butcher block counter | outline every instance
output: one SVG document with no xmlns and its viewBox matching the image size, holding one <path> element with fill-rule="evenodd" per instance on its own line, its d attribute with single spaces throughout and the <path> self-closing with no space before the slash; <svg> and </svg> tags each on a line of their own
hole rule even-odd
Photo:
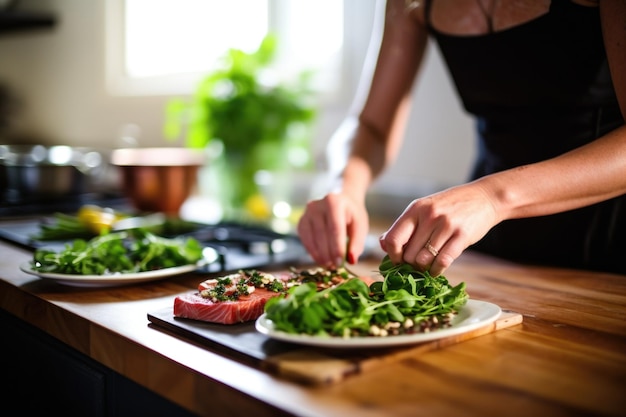
<svg viewBox="0 0 626 417">
<path fill-rule="evenodd" d="M 260 364 L 258 360 L 216 344 L 210 345 L 151 323 L 147 315 L 170 308 L 176 295 L 192 291 L 201 277 L 193 272 L 162 280 L 111 288 L 76 288 L 26 274 L 18 267 L 32 257 L 28 250 L 0 241 L 0 303 L 3 320 L 3 377 L 7 380 L 7 365 L 18 376 L 23 363 L 35 363 L 37 371 L 25 382 L 3 381 L 19 385 L 9 392 L 36 402 L 42 389 L 39 378 L 61 394 L 43 408 L 71 414 L 68 410 L 92 408 L 91 415 L 159 415 L 176 415 L 245 416 L 429 416 L 626 416 L 626 276 L 514 264 L 467 252 L 445 273 L 452 285 L 464 281 L 471 298 L 497 304 L 506 312 L 520 315 L 518 321 L 468 340 L 427 349 L 409 345 L 392 354 L 371 352 L 365 365 L 335 381 L 297 381 Z M 381 259 L 375 256 L 353 267 L 358 274 L 372 275 Z M 93 384 L 90 402 L 78 390 L 74 396 L 64 388 L 89 391 Z M 318 365 L 313 354 L 304 365 L 313 371 Z M 350 350 L 338 362 L 350 361 Z M 71 358 L 65 365 L 54 357 Z"/>
</svg>

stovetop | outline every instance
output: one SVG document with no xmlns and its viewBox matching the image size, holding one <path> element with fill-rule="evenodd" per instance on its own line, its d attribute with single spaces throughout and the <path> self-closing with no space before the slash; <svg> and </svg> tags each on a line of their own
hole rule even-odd
<svg viewBox="0 0 626 417">
<path fill-rule="evenodd" d="M 57 212 L 70 213 L 75 212 L 82 206 L 88 204 L 92 204 L 115 208 L 128 208 L 129 204 L 126 198 L 117 194 L 111 193 L 101 193 L 95 192 L 75 195 L 70 198 L 40 197 L 25 197 L 23 196 L 18 199 L 3 198 L 0 202 L 0 219 L 5 220 L 12 217 L 34 215 L 44 215 Z"/>
<path fill-rule="evenodd" d="M 268 268 L 297 265 L 312 262 L 297 236 L 283 233 L 279 233 L 263 225 L 233 222 L 220 222 L 215 224 L 197 223 L 192 231 L 187 231 L 183 234 L 162 234 L 166 237 L 187 236 L 195 237 L 205 248 L 212 248 L 216 259 L 199 271 L 212 273 L 257 268 Z M 23 202 L 19 204 L 4 204 L 0 206 L 0 239 L 33 251 L 42 247 L 61 250 L 68 241 L 44 241 L 36 239 L 42 221 L 49 221 L 56 212 L 70 214 L 75 213 L 83 204 L 93 204 L 120 209 L 128 208 L 127 202 L 122 198 L 115 196 L 101 196 L 87 195 L 82 198 L 69 201 L 39 202 Z"/>
</svg>

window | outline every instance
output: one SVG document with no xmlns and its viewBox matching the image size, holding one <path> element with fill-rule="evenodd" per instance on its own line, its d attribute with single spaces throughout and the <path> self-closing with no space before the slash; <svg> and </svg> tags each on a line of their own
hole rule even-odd
<svg viewBox="0 0 626 417">
<path fill-rule="evenodd" d="M 129 95 L 183 94 L 192 92 L 198 82 L 216 63 L 229 47 L 254 51 L 268 30 L 279 35 L 279 49 L 276 65 L 281 74 L 288 76 L 304 70 L 312 70 L 316 75 L 315 82 L 321 91 L 332 91 L 341 85 L 343 36 L 344 30 L 343 2 L 336 0 L 113 0 L 107 2 L 107 77 L 109 90 L 114 94 Z"/>
</svg>

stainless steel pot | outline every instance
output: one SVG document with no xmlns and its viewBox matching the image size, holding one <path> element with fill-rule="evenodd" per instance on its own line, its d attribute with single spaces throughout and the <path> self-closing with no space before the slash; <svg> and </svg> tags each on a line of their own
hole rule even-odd
<svg viewBox="0 0 626 417">
<path fill-rule="evenodd" d="M 0 145 L 0 188 L 4 200 L 10 202 L 17 202 L 27 199 L 73 197 L 87 192 L 92 179 L 101 172 L 103 165 L 103 157 L 100 151 L 84 147 L 29 145 Z"/>
</svg>

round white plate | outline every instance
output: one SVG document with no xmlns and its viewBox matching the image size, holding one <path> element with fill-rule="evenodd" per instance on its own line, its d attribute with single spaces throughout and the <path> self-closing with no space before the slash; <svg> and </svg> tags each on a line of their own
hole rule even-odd
<svg viewBox="0 0 626 417">
<path fill-rule="evenodd" d="M 194 271 L 205 264 L 205 261 L 201 261 L 196 264 L 192 264 L 144 272 L 106 275 L 82 275 L 51 273 L 41 272 L 33 269 L 30 262 L 21 263 L 20 268 L 23 272 L 40 277 L 40 278 L 52 280 L 65 285 L 81 287 L 103 287 L 118 286 L 158 280 L 177 275 Z"/>
<path fill-rule="evenodd" d="M 492 303 L 470 299 L 459 311 L 452 321 L 451 326 L 446 328 L 425 333 L 380 337 L 355 337 L 347 338 L 314 336 L 302 334 L 291 334 L 281 331 L 275 330 L 272 321 L 266 318 L 265 313 L 256 320 L 255 326 L 258 331 L 273 339 L 294 343 L 323 347 L 342 348 L 358 348 L 387 347 L 425 342 L 457 335 L 482 327 L 495 321 L 501 315 L 501 308 Z"/>
</svg>

